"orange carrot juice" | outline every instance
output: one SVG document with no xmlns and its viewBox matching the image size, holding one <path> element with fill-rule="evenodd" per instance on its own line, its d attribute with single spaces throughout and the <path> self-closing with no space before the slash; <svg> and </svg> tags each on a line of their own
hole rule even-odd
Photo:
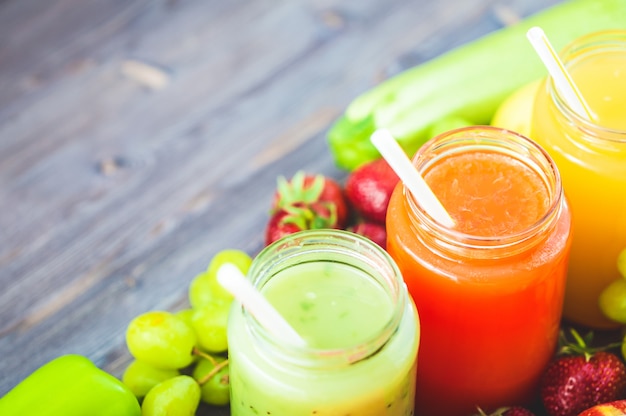
<svg viewBox="0 0 626 416">
<path fill-rule="evenodd" d="M 617 267 L 617 256 L 626 245 L 626 31 L 612 31 L 589 35 L 578 40 L 563 51 L 562 58 L 594 116 L 593 121 L 589 122 L 576 115 L 562 100 L 549 81 L 539 92 L 536 100 L 530 136 L 551 154 L 562 176 L 563 186 L 573 213 L 573 239 L 563 313 L 565 317 L 580 324 L 596 328 L 610 328 L 620 325 L 604 317 L 598 305 L 598 297 L 605 287 L 620 277 Z"/>
<path fill-rule="evenodd" d="M 555 349 L 560 322 L 570 238 L 570 213 L 562 192 L 559 175 L 548 155 L 533 142 L 517 134 L 495 128 L 478 126 L 447 132 L 429 141 L 418 151 L 413 162 L 456 223 L 453 229 L 437 224 L 400 183 L 395 189 L 387 213 L 388 251 L 397 263 L 419 312 L 421 324 L 421 339 L 416 390 L 416 415 L 459 416 L 475 413 L 477 405 L 487 411 L 499 406 L 526 403 L 533 397 L 541 374 Z"/>
</svg>

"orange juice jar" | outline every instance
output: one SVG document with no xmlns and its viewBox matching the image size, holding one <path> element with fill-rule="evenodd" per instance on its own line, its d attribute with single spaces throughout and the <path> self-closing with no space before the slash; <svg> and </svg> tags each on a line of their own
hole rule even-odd
<svg viewBox="0 0 626 416">
<path fill-rule="evenodd" d="M 617 258 L 620 250 L 626 247 L 626 31 L 608 31 L 590 34 L 573 42 L 560 54 L 564 63 L 594 116 L 592 123 L 575 114 L 556 91 L 551 79 L 547 79 L 536 98 L 530 136 L 552 156 L 562 176 L 563 186 L 573 213 L 573 238 L 563 313 L 569 320 L 594 328 L 610 328 L 618 325 L 604 317 L 598 305 L 598 298 L 603 289 L 614 280 L 620 278 L 617 266 Z"/>
<path fill-rule="evenodd" d="M 570 241 L 570 212 L 562 191 L 560 176 L 551 158 L 535 143 L 516 133 L 487 126 L 475 126 L 443 133 L 423 145 L 412 161 L 456 223 L 454 228 L 448 228 L 436 222 L 400 183 L 394 191 L 387 212 L 388 251 L 399 267 L 420 314 L 421 340 L 416 389 L 416 415 L 456 416 L 474 414 L 478 405 L 486 411 L 499 406 L 526 403 L 534 397 L 539 379 L 554 351 L 559 330 Z"/>
</svg>

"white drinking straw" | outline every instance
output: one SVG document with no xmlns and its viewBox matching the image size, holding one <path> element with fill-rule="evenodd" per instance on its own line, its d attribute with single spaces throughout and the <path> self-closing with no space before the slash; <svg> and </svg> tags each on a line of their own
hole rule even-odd
<svg viewBox="0 0 626 416">
<path fill-rule="evenodd" d="M 553 48 L 543 30 L 538 27 L 532 27 L 527 32 L 527 37 L 531 44 L 546 67 L 550 75 L 553 79 L 556 87 L 560 94 L 568 105 L 579 115 L 586 118 L 591 121 L 593 118 L 592 113 L 574 82 L 557 54 Z"/>
<path fill-rule="evenodd" d="M 219 283 L 241 303 L 246 310 L 251 313 L 262 326 L 276 338 L 295 345 L 306 346 L 305 341 L 261 294 L 235 265 L 226 263 L 217 270 L 217 279 Z"/>
<path fill-rule="evenodd" d="M 412 163 L 398 143 L 388 130 L 384 129 L 378 129 L 371 135 L 370 140 L 414 197 L 430 216 L 440 223 L 451 229 L 455 226 L 454 221 Z"/>
</svg>

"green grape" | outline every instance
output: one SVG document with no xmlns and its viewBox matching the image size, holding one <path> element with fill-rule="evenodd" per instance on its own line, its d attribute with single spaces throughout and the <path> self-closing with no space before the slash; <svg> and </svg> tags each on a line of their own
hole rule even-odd
<svg viewBox="0 0 626 416">
<path fill-rule="evenodd" d="M 599 297 L 599 305 L 601 310 L 605 316 L 614 321 L 621 323 L 626 323 L 626 279 L 619 279 L 614 281 L 602 291 Z"/>
<path fill-rule="evenodd" d="M 188 293 L 190 305 L 194 309 L 199 309 L 204 305 L 213 302 L 218 302 L 229 303 L 233 300 L 231 294 L 225 295 L 226 291 L 221 287 L 218 289 L 215 282 L 213 282 L 207 271 L 202 273 L 198 275 L 191 281 Z"/>
<path fill-rule="evenodd" d="M 626 279 L 626 249 L 623 249 L 618 256 L 617 265 L 619 271 L 622 276 L 622 277 Z"/>
<path fill-rule="evenodd" d="M 214 302 L 205 305 L 198 309 L 194 310 L 192 318 L 192 324 L 196 334 L 198 345 L 202 350 L 217 353 L 223 352 L 227 350 L 227 329 L 228 317 L 230 306 L 219 302 Z"/>
<path fill-rule="evenodd" d="M 184 321 L 187 325 L 188 327 L 193 329 L 192 318 L 194 311 L 193 309 L 189 308 L 178 311 L 174 315 Z M 194 354 L 192 364 L 196 362 L 198 358 L 194 350 Z M 194 329 L 194 333 L 195 335 L 195 331 Z"/>
<path fill-rule="evenodd" d="M 222 406 L 228 404 L 230 400 L 229 368 L 225 358 L 220 356 L 215 356 L 213 362 L 207 359 L 203 358 L 199 360 L 193 371 L 193 376 L 201 386 L 201 400 L 208 404 Z M 213 372 L 213 373 L 207 380 L 207 376 Z"/>
<path fill-rule="evenodd" d="M 217 280 L 217 272 L 221 266 L 227 263 L 230 263 L 234 265 L 246 276 L 252 262 L 252 258 L 246 253 L 240 250 L 232 249 L 227 249 L 221 251 L 214 255 L 207 269 L 207 272 L 212 291 L 219 297 L 224 297 L 228 299 L 232 299 L 232 295 L 221 286 Z"/>
<path fill-rule="evenodd" d="M 192 321 L 193 309 L 189 308 L 187 308 L 176 312 L 175 315 L 177 317 L 184 321 L 191 329 L 192 327 Z"/>
<path fill-rule="evenodd" d="M 169 312 L 163 311 L 151 311 L 138 316 L 131 321 L 126 332 L 126 342 L 129 350 L 135 359 L 142 361 L 157 368 L 168 369 L 178 369 L 188 366 L 195 359 L 192 354 L 197 341 L 194 330 L 180 318 Z"/>
<path fill-rule="evenodd" d="M 123 383 L 134 393 L 136 397 L 140 398 L 145 396 L 151 388 L 163 381 L 180 375 L 179 371 L 175 369 L 158 369 L 149 364 L 140 361 L 134 360 L 128 366 L 125 370 L 122 376 Z"/>
<path fill-rule="evenodd" d="M 173 378 L 168 379 L 158 384 L 149 391 L 142 402 L 142 416 L 194 416 L 199 405 L 201 396 L 200 385 L 191 377 L 187 375 L 180 375 Z"/>
<path fill-rule="evenodd" d="M 218 283 L 217 278 L 217 272 L 220 267 L 226 263 L 230 263 L 236 266 L 242 273 L 246 274 L 252 262 L 252 258 L 246 253 L 242 251 L 233 249 L 227 249 L 219 252 L 213 257 L 206 271 L 196 276 L 192 281 L 189 287 L 189 300 L 192 308 L 197 309 L 208 303 L 222 301 L 229 304 L 233 299 L 233 296 Z"/>
</svg>

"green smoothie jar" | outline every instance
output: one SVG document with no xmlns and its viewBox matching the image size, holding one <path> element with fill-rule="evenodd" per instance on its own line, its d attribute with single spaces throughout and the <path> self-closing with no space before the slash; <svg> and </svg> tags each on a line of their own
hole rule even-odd
<svg viewBox="0 0 626 416">
<path fill-rule="evenodd" d="M 268 246 L 255 258 L 247 277 L 308 344 L 305 348 L 273 337 L 236 301 L 231 311 L 228 330 L 231 394 L 231 415 L 236 416 L 259 415 L 286 416 L 322 415 L 397 416 L 412 415 L 414 406 L 416 361 L 420 335 L 417 311 L 407 291 L 399 270 L 386 251 L 366 238 L 342 230 L 309 230 L 290 235 Z"/>
</svg>

